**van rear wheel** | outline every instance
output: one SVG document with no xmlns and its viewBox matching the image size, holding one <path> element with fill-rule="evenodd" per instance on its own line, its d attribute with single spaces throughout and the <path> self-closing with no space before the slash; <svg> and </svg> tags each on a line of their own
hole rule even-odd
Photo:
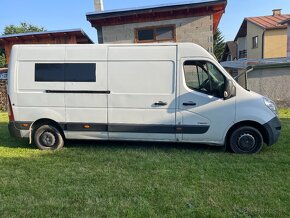
<svg viewBox="0 0 290 218">
<path fill-rule="evenodd" d="M 252 154 L 260 152 L 263 146 L 263 137 L 259 130 L 253 127 L 249 126 L 242 126 L 244 127 L 240 127 L 233 131 L 230 137 L 229 142 L 230 147 L 233 152 L 243 154 Z"/>
<path fill-rule="evenodd" d="M 64 140 L 62 135 L 58 129 L 53 126 L 49 125 L 42 125 L 44 126 L 40 126 L 35 132 L 34 137 L 34 141 L 37 147 L 41 150 L 57 150 L 63 147 L 64 145 Z"/>
</svg>

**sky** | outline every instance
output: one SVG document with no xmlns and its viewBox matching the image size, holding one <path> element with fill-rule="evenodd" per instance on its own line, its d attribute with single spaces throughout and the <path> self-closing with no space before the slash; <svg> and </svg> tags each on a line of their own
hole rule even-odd
<svg viewBox="0 0 290 218">
<path fill-rule="evenodd" d="M 97 34 L 95 29 L 91 27 L 90 23 L 86 19 L 86 13 L 94 11 L 94 0 L 11 0 L 0 0 L 1 4 L 0 21 L 0 35 L 3 31 L 5 26 L 12 24 L 17 25 L 21 22 L 27 22 L 35 25 L 42 26 L 48 31 L 57 30 L 74 29 L 81 28 L 86 32 L 93 41 L 97 42 Z M 272 10 L 277 8 L 282 9 L 282 13 L 286 14 L 290 14 L 290 0 L 228 0 L 228 5 L 220 23 L 219 27 L 227 42 L 234 39 L 239 29 L 242 22 L 245 17 L 270 15 L 272 14 Z M 188 0 L 104 0 L 104 4 L 105 10 L 119 9 L 137 7 L 147 6 L 179 2 L 188 2 Z"/>
</svg>

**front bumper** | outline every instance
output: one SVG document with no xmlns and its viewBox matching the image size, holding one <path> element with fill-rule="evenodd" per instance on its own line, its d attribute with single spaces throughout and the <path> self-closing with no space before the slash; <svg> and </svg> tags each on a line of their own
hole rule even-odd
<svg viewBox="0 0 290 218">
<path fill-rule="evenodd" d="M 274 118 L 265 124 L 263 125 L 266 131 L 267 137 L 265 143 L 270 146 L 276 143 L 277 142 L 281 132 L 281 122 L 278 117 L 276 117 Z"/>
</svg>

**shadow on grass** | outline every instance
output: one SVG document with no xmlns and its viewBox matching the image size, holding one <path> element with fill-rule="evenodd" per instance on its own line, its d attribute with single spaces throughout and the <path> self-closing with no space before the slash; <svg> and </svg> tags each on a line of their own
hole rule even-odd
<svg viewBox="0 0 290 218">
<path fill-rule="evenodd" d="M 89 141 L 71 140 L 67 140 L 65 144 L 66 148 L 87 148 L 110 148 L 125 149 L 123 148 L 130 149 L 148 149 L 153 150 L 151 149 L 168 150 L 174 149 L 181 150 L 186 150 L 202 152 L 223 152 L 225 151 L 223 147 L 217 146 L 213 146 L 200 144 L 186 143 L 163 142 L 154 142 L 132 141 Z"/>
<path fill-rule="evenodd" d="M 8 129 L 8 124 L 4 122 L 0 122 L 0 147 L 18 148 L 34 148 L 33 146 L 29 145 L 29 143 L 27 139 L 21 139 L 10 137 L 10 135 Z"/>
</svg>

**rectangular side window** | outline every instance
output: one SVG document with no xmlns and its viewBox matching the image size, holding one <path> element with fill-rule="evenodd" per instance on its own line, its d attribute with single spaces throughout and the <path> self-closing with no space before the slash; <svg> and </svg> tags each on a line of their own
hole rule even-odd
<svg viewBox="0 0 290 218">
<path fill-rule="evenodd" d="M 252 38 L 252 48 L 258 48 L 258 36 L 256 36 Z"/>
<path fill-rule="evenodd" d="M 35 64 L 35 81 L 38 82 L 63 82 L 64 80 L 64 64 Z"/>
<path fill-rule="evenodd" d="M 205 61 L 201 61 L 189 60 L 184 63 L 184 72 L 185 82 L 188 88 L 199 92 L 215 96 L 216 97 L 222 98 L 225 87 L 225 84 L 226 80 L 224 76 L 219 70 L 216 66 L 209 62 Z"/>
<path fill-rule="evenodd" d="M 96 82 L 96 64 L 85 64 L 71 63 L 67 63 L 69 64 L 65 64 L 65 69 L 64 67 L 65 73 L 65 82 Z"/>
<path fill-rule="evenodd" d="M 164 26 L 155 26 L 151 27 L 139 28 L 135 29 L 135 42 L 140 43 L 149 42 L 153 42 L 172 41 L 176 41 L 175 25 L 168 25 Z"/>
<path fill-rule="evenodd" d="M 174 40 L 174 30 L 172 26 L 168 26 L 170 27 L 166 27 L 156 28 L 156 39 L 157 41 L 168 40 Z"/>
<path fill-rule="evenodd" d="M 152 29 L 142 29 L 138 31 L 138 41 L 153 41 L 154 39 L 154 30 Z"/>
<path fill-rule="evenodd" d="M 65 64 L 55 63 L 43 64 L 45 63 L 39 63 L 35 64 L 35 81 L 38 82 L 96 82 L 96 64 L 90 63 L 69 63 Z"/>
</svg>

